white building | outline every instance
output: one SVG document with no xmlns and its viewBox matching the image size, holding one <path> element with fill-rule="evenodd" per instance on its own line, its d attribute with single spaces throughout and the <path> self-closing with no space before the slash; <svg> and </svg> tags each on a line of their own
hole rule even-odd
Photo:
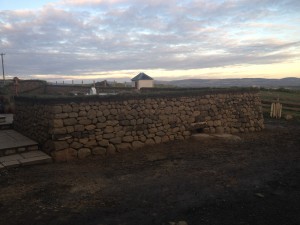
<svg viewBox="0 0 300 225">
<path fill-rule="evenodd" d="M 138 89 L 145 87 L 149 87 L 152 88 L 154 86 L 154 82 L 153 78 L 152 78 L 144 73 L 139 73 L 138 75 L 131 79 L 132 83 L 132 87 L 136 87 L 134 88 Z"/>
</svg>

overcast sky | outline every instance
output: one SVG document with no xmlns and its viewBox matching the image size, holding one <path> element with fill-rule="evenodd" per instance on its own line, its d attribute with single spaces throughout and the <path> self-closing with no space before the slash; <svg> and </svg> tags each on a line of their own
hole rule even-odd
<svg viewBox="0 0 300 225">
<path fill-rule="evenodd" d="M 140 72 L 144 72 L 156 79 L 163 79 L 167 80 L 191 78 L 234 78 L 255 77 L 278 78 L 293 76 L 300 77 L 300 0 L 170 0 L 166 1 L 158 0 L 64 0 L 57 1 L 45 0 L 34 1 L 0 0 L 0 53 L 4 53 L 5 72 L 7 76 L 17 76 L 28 79 L 66 80 L 71 79 L 94 79 L 99 80 L 121 78 L 128 79 Z"/>
</svg>

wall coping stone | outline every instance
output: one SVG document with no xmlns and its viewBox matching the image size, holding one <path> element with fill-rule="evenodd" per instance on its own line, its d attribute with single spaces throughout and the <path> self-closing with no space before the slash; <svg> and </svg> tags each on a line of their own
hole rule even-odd
<svg viewBox="0 0 300 225">
<path fill-rule="evenodd" d="M 142 93 L 127 93 L 112 95 L 105 95 L 107 96 L 99 95 L 75 96 L 55 96 L 51 95 L 29 96 L 24 95 L 22 96 L 15 96 L 15 102 L 22 102 L 40 104 L 57 104 L 89 102 L 97 102 L 114 101 L 137 100 L 145 99 L 150 98 L 168 98 L 200 96 L 210 95 L 225 94 L 239 94 L 254 93 L 258 93 L 259 90 L 255 88 L 236 88 L 232 89 L 228 88 L 192 88 L 188 89 L 184 88 L 175 88 L 167 91 L 163 89 L 157 88 L 155 93 L 150 92 Z"/>
</svg>

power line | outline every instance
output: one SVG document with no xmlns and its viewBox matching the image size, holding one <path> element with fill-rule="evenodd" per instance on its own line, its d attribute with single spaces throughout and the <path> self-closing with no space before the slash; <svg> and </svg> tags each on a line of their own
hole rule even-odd
<svg viewBox="0 0 300 225">
<path fill-rule="evenodd" d="M 1 56 L 2 62 L 2 66 L 3 80 L 3 87 L 5 84 L 5 79 L 4 66 L 4 60 L 3 59 L 5 54 L 3 53 L 0 54 Z"/>
</svg>

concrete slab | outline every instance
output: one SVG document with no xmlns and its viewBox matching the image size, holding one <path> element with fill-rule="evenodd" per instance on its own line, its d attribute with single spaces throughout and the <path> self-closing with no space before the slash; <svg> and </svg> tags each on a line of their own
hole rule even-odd
<svg viewBox="0 0 300 225">
<path fill-rule="evenodd" d="M 30 152 L 29 152 L 7 156 L 0 157 L 0 169 L 16 167 L 20 166 L 24 166 L 38 164 L 44 164 L 53 162 L 52 158 L 50 156 L 43 152 L 39 151 L 32 151 Z"/>
<path fill-rule="evenodd" d="M 213 136 L 219 138 L 227 140 L 236 141 L 240 141 L 242 140 L 239 136 L 230 134 L 213 134 Z"/>
<path fill-rule="evenodd" d="M 16 160 L 12 161 L 2 162 L 2 165 L 6 168 L 12 168 L 20 166 L 20 162 Z"/>
<path fill-rule="evenodd" d="M 20 162 L 22 166 L 38 164 L 50 163 L 52 162 L 52 158 L 49 156 L 45 154 L 44 156 L 40 156 L 31 158 L 25 158 L 18 161 Z"/>
<path fill-rule="evenodd" d="M 0 149 L 16 148 L 24 146 L 38 145 L 36 144 L 38 143 L 28 138 L 14 130 L 0 130 Z"/>
<path fill-rule="evenodd" d="M 20 154 L 24 159 L 38 157 L 42 157 L 47 156 L 49 157 L 47 154 L 41 151 L 29 151 L 31 152 L 21 153 Z"/>
<path fill-rule="evenodd" d="M 4 162 L 17 161 L 21 159 L 23 159 L 23 158 L 22 156 L 18 154 L 13 154 L 15 155 L 12 155 L 0 157 L 0 163 L 2 163 L 3 165 Z"/>
</svg>

